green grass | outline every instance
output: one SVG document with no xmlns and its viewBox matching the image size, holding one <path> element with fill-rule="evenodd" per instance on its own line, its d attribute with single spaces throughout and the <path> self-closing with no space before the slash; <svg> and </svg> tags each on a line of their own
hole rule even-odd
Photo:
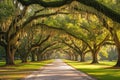
<svg viewBox="0 0 120 80">
<path fill-rule="evenodd" d="M 49 60 L 45 61 L 37 62 L 21 63 L 20 61 L 15 61 L 16 65 L 14 66 L 1 66 L 5 64 L 5 62 L 0 62 L 0 67 L 1 65 L 0 70 L 0 80 L 19 80 L 23 78 L 28 75 L 34 71 L 36 71 L 42 67 L 46 64 L 53 62 L 53 60 Z"/>
<path fill-rule="evenodd" d="M 115 65 L 115 62 L 101 61 L 100 64 L 91 64 L 88 62 L 83 63 L 85 62 L 79 62 L 75 61 L 65 60 L 65 62 L 78 70 L 79 70 L 88 74 L 96 78 L 98 79 L 96 80 L 120 80 L 120 68 L 112 68 L 113 65 Z"/>
<path fill-rule="evenodd" d="M 0 62 L 0 66 L 6 65 L 5 64 L 5 62 L 1 61 Z"/>
</svg>

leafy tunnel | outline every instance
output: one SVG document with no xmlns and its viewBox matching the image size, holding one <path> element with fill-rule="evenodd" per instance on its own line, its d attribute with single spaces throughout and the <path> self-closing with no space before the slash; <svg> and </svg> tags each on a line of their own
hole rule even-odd
<svg viewBox="0 0 120 80">
<path fill-rule="evenodd" d="M 103 56 L 106 55 L 110 55 L 109 51 L 113 50 L 111 49 L 117 50 L 117 55 L 116 53 L 117 58 L 116 65 L 114 66 L 120 67 L 120 37 L 119 33 L 120 29 L 120 11 L 119 7 L 120 5 L 120 1 L 118 0 L 1 0 L 0 3 L 0 50 L 2 50 L 1 57 L 1 58 L 5 58 L 6 64 L 7 65 L 14 65 L 14 59 L 19 58 L 23 63 L 28 61 L 28 59 L 31 59 L 31 61 L 39 61 L 47 59 L 56 58 L 64 58 L 72 60 L 78 60 L 85 63 L 86 59 L 92 58 L 92 64 L 97 63 L 99 63 L 98 57 Z M 105 57 L 109 60 L 111 58 Z"/>
</svg>

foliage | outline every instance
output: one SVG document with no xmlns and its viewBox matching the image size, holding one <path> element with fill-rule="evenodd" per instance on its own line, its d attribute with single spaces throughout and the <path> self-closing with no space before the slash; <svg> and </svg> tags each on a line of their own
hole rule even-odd
<svg viewBox="0 0 120 80">
<path fill-rule="evenodd" d="M 116 47 L 113 46 L 113 48 L 112 46 L 108 52 L 108 60 L 110 61 L 117 60 L 117 56 L 118 56 L 117 52 Z"/>
<path fill-rule="evenodd" d="M 15 8 L 14 7 L 13 0 L 4 0 L 0 2 L 0 21 L 4 20 L 4 21 L 9 17 L 13 15 L 14 13 Z"/>
<path fill-rule="evenodd" d="M 116 48 L 115 46 L 111 46 L 107 45 L 109 46 L 104 46 L 101 50 L 99 56 L 100 56 L 100 60 L 109 60 L 110 61 L 117 60 L 117 55 L 118 57 L 117 53 Z"/>
<path fill-rule="evenodd" d="M 120 1 L 118 0 L 98 0 L 98 1 L 106 6 L 119 13 L 120 11 L 120 9 L 117 7 L 120 7 Z"/>
<path fill-rule="evenodd" d="M 3 59 L 5 56 L 5 49 L 4 51 L 3 47 L 0 46 L 0 60 L 5 60 Z"/>
</svg>

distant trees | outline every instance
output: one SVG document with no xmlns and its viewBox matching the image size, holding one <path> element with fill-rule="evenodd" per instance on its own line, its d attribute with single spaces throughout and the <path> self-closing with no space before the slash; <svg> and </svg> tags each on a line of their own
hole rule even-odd
<svg viewBox="0 0 120 80">
<path fill-rule="evenodd" d="M 70 39 L 70 35 L 68 38 L 61 40 L 63 41 L 61 42 L 70 48 L 73 49 L 75 53 L 74 53 L 76 57 L 75 56 L 76 59 L 74 60 L 78 60 L 78 59 L 80 55 L 80 61 L 83 62 L 85 61 L 85 54 L 91 51 L 89 50 L 87 45 L 83 42 L 80 40 L 72 38 L 72 36 Z M 67 41 L 65 40 L 67 39 Z M 78 57 L 78 55 L 79 55 L 79 56 Z"/>
<path fill-rule="evenodd" d="M 116 47 L 111 47 L 109 51 L 108 52 L 108 60 L 110 61 L 117 60 L 117 56 L 118 56 L 117 52 Z"/>
<path fill-rule="evenodd" d="M 55 20 L 51 20 L 51 22 L 48 22 L 48 25 L 51 25 L 51 24 L 57 28 L 64 31 L 68 34 L 71 35 L 76 38 L 80 40 L 85 44 L 86 44 L 90 51 L 91 51 L 93 59 L 92 63 L 98 63 L 98 61 L 97 56 L 100 50 L 103 45 L 107 44 L 107 41 L 111 40 L 109 38 L 110 36 L 107 30 L 103 27 L 100 26 L 102 26 L 99 22 L 98 17 L 97 19 L 95 15 L 87 14 L 87 13 L 85 14 L 78 14 L 77 17 L 73 17 L 71 16 L 73 15 L 68 15 L 71 17 L 67 17 L 69 16 L 58 18 L 62 15 L 58 15 L 56 18 L 56 22 Z M 63 42 L 66 44 L 70 47 L 73 48 L 73 46 L 72 45 L 76 46 L 75 45 L 76 42 L 77 44 L 77 41 L 75 41 L 75 43 L 72 40 L 72 44 L 69 44 L 67 42 Z M 75 18 L 77 18 L 74 21 L 72 20 Z M 80 45 L 84 47 L 86 46 L 82 45 Z M 64 23 L 61 22 L 65 21 L 64 22 Z M 77 50 L 75 49 L 74 49 L 75 51 Z M 77 52 L 79 51 L 80 52 L 78 49 Z M 47 26 L 49 27 L 51 26 Z M 85 17 L 82 17 L 83 16 Z M 85 19 L 87 20 L 84 20 Z M 63 27 L 64 26 L 66 27 Z"/>
<path fill-rule="evenodd" d="M 99 55 L 100 56 L 100 60 L 107 60 L 112 61 L 115 60 L 113 61 L 117 60 L 117 54 L 118 54 L 115 46 L 106 46 L 102 48 Z"/>
</svg>

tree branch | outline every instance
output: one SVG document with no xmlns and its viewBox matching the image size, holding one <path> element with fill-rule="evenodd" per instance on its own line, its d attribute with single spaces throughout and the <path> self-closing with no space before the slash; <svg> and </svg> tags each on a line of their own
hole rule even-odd
<svg viewBox="0 0 120 80">
<path fill-rule="evenodd" d="M 50 35 L 49 35 L 39 43 L 37 43 L 31 46 L 30 50 L 34 50 L 32 49 L 36 48 L 40 46 L 47 41 L 50 37 Z"/>
<path fill-rule="evenodd" d="M 64 41 L 61 42 L 63 43 L 69 47 L 74 50 L 78 53 L 79 53 L 79 50 L 75 48 L 71 45 L 67 43 Z"/>
<path fill-rule="evenodd" d="M 102 13 L 108 17 L 112 19 L 112 20 L 117 22 L 120 23 L 120 14 L 109 8 L 99 2 L 95 0 L 77 0 L 78 2 L 90 7 L 92 7 L 98 11 Z M 58 7 L 68 4 L 72 3 L 74 0 L 58 0 L 60 1 L 56 0 L 58 1 L 46 2 L 42 0 L 17 0 L 20 2 L 24 5 L 27 6 L 33 4 L 38 4 L 44 7 Z"/>
<path fill-rule="evenodd" d="M 57 43 L 54 43 L 50 44 L 45 47 L 41 50 L 40 49 L 41 52 L 39 53 L 42 53 L 47 49 L 50 47 L 55 45 Z"/>
<path fill-rule="evenodd" d="M 0 45 L 3 47 L 6 47 L 6 43 L 2 41 L 0 41 Z"/>
<path fill-rule="evenodd" d="M 53 2 L 49 1 L 37 0 L 17 0 L 20 2 L 24 5 L 27 6 L 33 4 L 38 4 L 44 7 L 58 7 L 62 6 L 66 4 L 70 4 L 73 0 L 63 0 L 51 1 Z"/>
<path fill-rule="evenodd" d="M 105 41 L 109 39 L 110 35 L 109 34 L 97 45 L 98 47 L 103 45 Z"/>
<path fill-rule="evenodd" d="M 95 0 L 76 0 L 83 4 L 87 6 L 92 7 L 98 11 L 102 13 L 108 17 L 112 19 L 112 20 L 117 22 L 120 23 L 120 14 L 109 8 Z"/>
</svg>

